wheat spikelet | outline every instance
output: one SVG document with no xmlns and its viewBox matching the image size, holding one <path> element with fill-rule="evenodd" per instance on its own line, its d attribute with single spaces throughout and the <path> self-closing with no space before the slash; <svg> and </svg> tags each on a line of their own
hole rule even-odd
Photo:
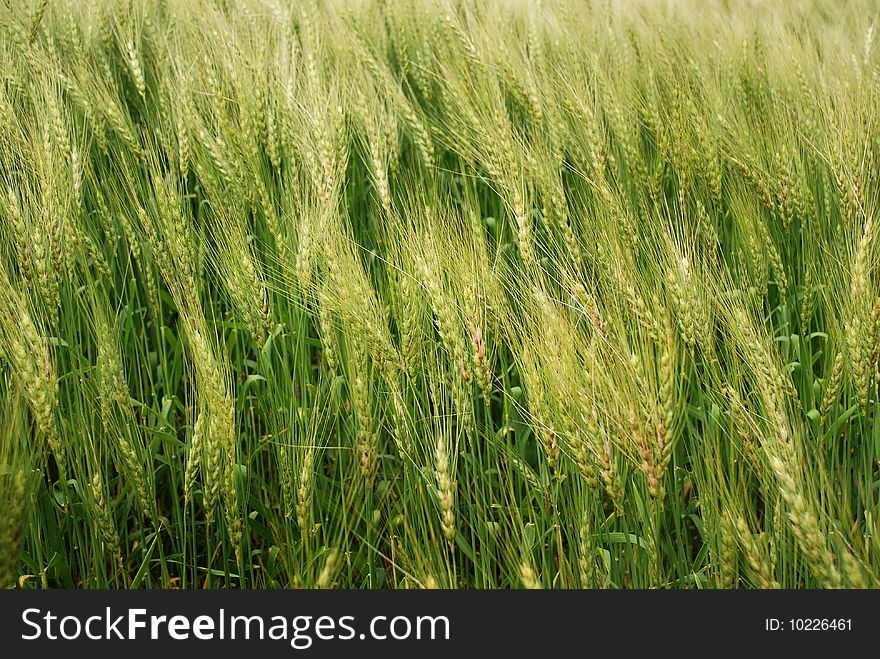
<svg viewBox="0 0 880 659">
<path fill-rule="evenodd" d="M 445 438 L 441 432 L 437 439 L 434 455 L 437 496 L 440 505 L 441 525 L 444 536 L 451 546 L 455 538 L 455 485 L 452 472 L 452 465 Z"/>
<path fill-rule="evenodd" d="M 849 360 L 848 365 L 855 389 L 863 409 L 867 408 L 871 369 L 870 358 L 872 349 L 871 334 L 873 329 L 869 271 L 869 253 L 872 237 L 872 219 L 868 218 L 862 235 L 857 247 L 852 268 L 851 290 L 853 309 L 845 328 L 845 335 Z"/>
<path fill-rule="evenodd" d="M 204 439 L 204 429 L 202 415 L 198 413 L 193 429 L 192 435 L 190 439 L 185 468 L 184 479 L 184 493 L 185 501 L 189 502 L 192 498 L 192 492 L 197 478 L 201 460 L 201 452 Z"/>
<path fill-rule="evenodd" d="M 125 50 L 129 67 L 138 92 L 142 100 L 146 100 L 146 85 L 144 73 L 139 53 L 133 41 L 130 40 L 126 42 Z"/>
<path fill-rule="evenodd" d="M 296 498 L 296 506 L 297 520 L 301 533 L 305 537 L 312 533 L 311 521 L 312 503 L 313 473 L 315 452 L 313 447 L 308 447 L 302 455 L 298 471 Z"/>
<path fill-rule="evenodd" d="M 354 357 L 352 365 L 353 375 L 351 379 L 351 396 L 356 417 L 357 429 L 357 453 L 360 463 L 361 471 L 368 488 L 371 488 L 376 469 L 378 435 L 371 406 L 371 388 L 368 384 L 371 374 L 366 351 L 354 341 Z"/>
<path fill-rule="evenodd" d="M 323 286 L 319 294 L 318 305 L 318 317 L 319 329 L 323 350 L 323 358 L 328 370 L 332 373 L 337 373 L 339 348 L 328 295 Z"/>
<path fill-rule="evenodd" d="M 100 472 L 96 471 L 93 476 L 89 485 L 93 499 L 94 513 L 94 520 L 100 534 L 109 551 L 118 565 L 122 566 L 122 559 L 118 533 L 114 520 L 105 500 L 104 485 Z"/>
<path fill-rule="evenodd" d="M 42 337 L 26 305 L 13 288 L 4 271 L 0 267 L 0 336 L 3 340 L 5 354 L 11 362 L 29 402 L 37 429 L 46 440 L 56 460 L 59 469 L 63 475 L 66 470 L 66 450 L 60 439 L 55 413 L 58 402 L 58 385 L 47 340 Z"/>
<path fill-rule="evenodd" d="M 484 400 L 488 404 L 491 398 L 493 383 L 493 375 L 487 360 L 486 349 L 486 343 L 483 334 L 483 328 L 479 325 L 475 325 L 471 333 L 471 342 L 473 350 L 473 366 L 475 375 L 479 386 L 483 394 Z"/>
<path fill-rule="evenodd" d="M 332 587 L 337 567 L 338 557 L 338 550 L 332 549 L 326 553 L 324 563 L 315 583 L 316 588 L 323 589 L 327 589 Z"/>
<path fill-rule="evenodd" d="M 527 561 L 523 561 L 520 566 L 520 580 L 524 588 L 531 590 L 536 590 L 543 589 L 543 586 L 532 565 Z"/>
<path fill-rule="evenodd" d="M 717 533 L 719 549 L 717 553 L 718 559 L 718 587 L 726 589 L 734 588 L 737 571 L 737 558 L 738 560 L 735 526 L 728 516 L 723 516 L 720 520 Z"/>
<path fill-rule="evenodd" d="M 813 571 L 826 587 L 840 588 L 844 582 L 826 536 L 822 531 L 815 513 L 808 505 L 802 489 L 795 480 L 794 471 L 789 465 L 789 448 L 781 447 L 782 455 L 773 454 L 769 456 L 769 464 L 779 483 L 779 489 L 788 509 L 787 513 L 792 525 L 793 532 L 805 554 Z"/>
<path fill-rule="evenodd" d="M 733 525 L 733 529 L 746 557 L 750 567 L 757 577 L 762 588 L 769 589 L 777 589 L 781 586 L 773 577 L 772 562 L 765 549 L 761 548 L 751 532 L 745 519 L 741 517 L 737 517 Z"/>
<path fill-rule="evenodd" d="M 19 545 L 20 532 L 25 505 L 26 479 L 24 470 L 20 467 L 0 476 L 0 483 L 5 504 L 0 512 L 0 588 L 9 588 L 15 585 L 18 565 Z"/>
<path fill-rule="evenodd" d="M 521 258 L 527 267 L 533 267 L 537 263 L 533 247 L 534 237 L 533 233 L 531 213 L 526 208 L 521 194 L 518 190 L 514 195 L 513 200 L 513 210 L 517 231 L 517 242 Z"/>
<path fill-rule="evenodd" d="M 832 367 L 831 374 L 825 387 L 820 406 L 821 417 L 824 422 L 834 407 L 841 392 L 844 380 L 843 375 L 846 355 L 843 351 L 839 351 L 836 355 Z"/>
</svg>

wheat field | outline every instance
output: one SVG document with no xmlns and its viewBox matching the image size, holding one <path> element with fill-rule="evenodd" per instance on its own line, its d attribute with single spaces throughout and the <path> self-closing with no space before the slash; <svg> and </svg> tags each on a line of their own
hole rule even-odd
<svg viewBox="0 0 880 659">
<path fill-rule="evenodd" d="M 124 0 L 3 1 L 0 17 L 0 582 L 14 588 L 880 588 L 880 243 L 877 222 L 880 174 L 878 2 L 719 0 Z"/>
</svg>

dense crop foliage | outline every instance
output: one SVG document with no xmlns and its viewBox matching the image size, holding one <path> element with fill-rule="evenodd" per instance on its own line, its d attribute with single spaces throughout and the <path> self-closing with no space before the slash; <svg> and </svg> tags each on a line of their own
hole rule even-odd
<svg viewBox="0 0 880 659">
<path fill-rule="evenodd" d="M 21 587 L 880 587 L 880 297 L 878 199 L 880 175 L 878 2 L 832 1 L 324 0 L 55 0 L 0 4 L 0 580 Z"/>
</svg>

